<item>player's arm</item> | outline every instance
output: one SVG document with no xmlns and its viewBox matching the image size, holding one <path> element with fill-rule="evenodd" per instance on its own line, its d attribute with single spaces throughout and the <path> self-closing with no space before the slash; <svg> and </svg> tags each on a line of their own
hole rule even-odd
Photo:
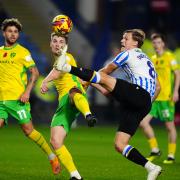
<svg viewBox="0 0 180 180">
<path fill-rule="evenodd" d="M 106 65 L 106 66 L 99 70 L 99 72 L 102 72 L 106 74 L 110 74 L 118 68 L 118 66 L 114 63 L 112 62 Z"/>
<path fill-rule="evenodd" d="M 53 68 L 47 76 L 46 76 L 41 85 L 41 93 L 46 93 L 48 90 L 48 83 L 56 79 L 60 76 L 61 72 L 57 70 L 54 68 Z"/>
<path fill-rule="evenodd" d="M 29 69 L 30 75 L 30 79 L 29 77 L 28 82 L 25 92 L 21 95 L 20 100 L 21 102 L 25 103 L 29 101 L 31 91 L 34 86 L 37 79 L 38 79 L 39 73 L 37 67 L 33 66 L 35 67 L 30 67 Z"/>
<path fill-rule="evenodd" d="M 156 88 L 154 96 L 152 100 L 152 102 L 155 101 L 155 100 L 159 94 L 161 90 L 160 82 L 159 81 L 157 77 L 156 79 Z"/>
<path fill-rule="evenodd" d="M 175 102 L 177 102 L 179 99 L 179 92 L 178 94 L 180 83 L 180 71 L 179 70 L 175 70 L 174 73 L 175 77 L 174 88 L 172 100 Z"/>
</svg>

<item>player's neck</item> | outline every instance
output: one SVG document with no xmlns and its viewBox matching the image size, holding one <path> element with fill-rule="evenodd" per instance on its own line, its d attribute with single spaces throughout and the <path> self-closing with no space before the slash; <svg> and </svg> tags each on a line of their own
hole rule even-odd
<svg viewBox="0 0 180 180">
<path fill-rule="evenodd" d="M 5 47 L 9 47 L 8 48 L 15 46 L 17 43 L 18 42 L 14 42 L 12 43 L 8 41 L 5 41 Z"/>
<path fill-rule="evenodd" d="M 14 48 L 12 47 L 16 46 L 17 42 L 13 43 L 11 43 L 5 42 L 5 47 L 10 48 Z"/>
</svg>

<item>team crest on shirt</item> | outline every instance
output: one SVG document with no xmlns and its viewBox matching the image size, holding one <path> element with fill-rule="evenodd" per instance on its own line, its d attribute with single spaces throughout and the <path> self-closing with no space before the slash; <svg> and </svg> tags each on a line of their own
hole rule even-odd
<svg viewBox="0 0 180 180">
<path fill-rule="evenodd" d="M 11 58 L 14 58 L 16 55 L 15 51 L 14 53 L 13 51 L 10 55 Z"/>
</svg>

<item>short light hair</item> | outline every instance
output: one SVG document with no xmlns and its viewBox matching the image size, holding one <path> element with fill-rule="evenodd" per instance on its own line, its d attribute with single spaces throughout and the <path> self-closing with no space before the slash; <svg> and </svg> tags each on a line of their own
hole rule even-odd
<svg viewBox="0 0 180 180">
<path fill-rule="evenodd" d="M 14 18 L 9 18 L 11 19 L 6 19 L 2 22 L 1 29 L 3 31 L 5 31 L 7 27 L 12 26 L 14 26 L 18 29 L 19 33 L 22 29 L 22 25 L 18 19 Z"/>
<path fill-rule="evenodd" d="M 65 38 L 66 44 L 68 43 L 68 35 L 66 34 L 67 35 L 63 35 L 59 33 L 52 32 L 51 35 L 51 41 L 53 37 L 56 36 Z"/>
<path fill-rule="evenodd" d="M 122 34 L 128 33 L 132 33 L 132 36 L 133 40 L 138 42 L 138 46 L 136 47 L 140 48 L 143 44 L 145 39 L 145 34 L 143 30 L 139 29 L 131 29 L 124 31 L 124 33 Z"/>
</svg>

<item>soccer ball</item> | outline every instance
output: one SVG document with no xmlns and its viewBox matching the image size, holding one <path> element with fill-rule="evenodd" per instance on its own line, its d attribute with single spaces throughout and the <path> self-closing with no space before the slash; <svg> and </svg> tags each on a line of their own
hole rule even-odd
<svg viewBox="0 0 180 180">
<path fill-rule="evenodd" d="M 59 34 L 65 35 L 69 33 L 70 32 L 71 32 L 73 25 L 72 21 L 68 16 L 64 15 L 58 15 L 54 17 L 52 21 L 52 31 L 56 33 L 61 33 Z"/>
</svg>

